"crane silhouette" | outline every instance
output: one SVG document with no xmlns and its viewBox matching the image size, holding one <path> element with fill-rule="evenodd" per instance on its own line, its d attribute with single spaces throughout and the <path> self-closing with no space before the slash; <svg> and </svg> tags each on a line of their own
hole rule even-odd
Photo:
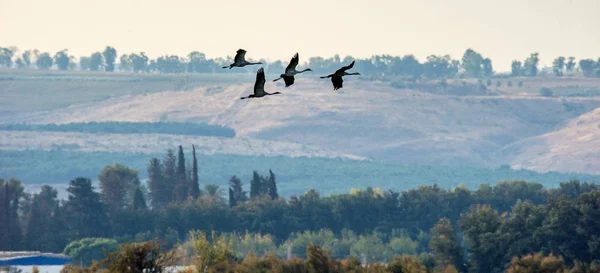
<svg viewBox="0 0 600 273">
<path fill-rule="evenodd" d="M 230 69 L 234 67 L 243 67 L 248 65 L 263 64 L 260 62 L 249 62 L 245 60 L 245 57 L 246 51 L 242 49 L 238 49 L 234 58 L 234 63 L 233 63 L 228 66 L 221 67 L 224 68 L 228 68 Z"/>
<path fill-rule="evenodd" d="M 285 87 L 289 87 L 289 86 L 293 85 L 295 80 L 294 75 L 302 73 L 308 71 L 313 71 L 309 68 L 305 69 L 301 71 L 297 71 L 296 68 L 299 62 L 299 56 L 297 52 L 293 57 L 288 65 L 285 70 L 285 73 L 280 75 L 280 77 L 272 81 L 274 82 L 278 80 L 283 79 L 285 83 Z"/>
<path fill-rule="evenodd" d="M 347 73 L 346 70 L 348 70 L 352 68 L 355 62 L 356 61 L 352 61 L 352 63 L 337 70 L 332 74 L 325 76 L 319 77 L 322 78 L 331 78 L 331 80 L 333 84 L 334 90 L 337 90 L 343 87 L 343 81 L 342 77 L 344 76 L 353 75 L 359 75 L 361 74 L 357 72 L 353 73 Z"/>
<path fill-rule="evenodd" d="M 242 97 L 239 99 L 256 98 L 260 98 L 269 95 L 281 94 L 280 92 L 270 93 L 265 92 L 264 87 L 266 81 L 265 78 L 264 69 L 261 67 L 257 72 L 256 80 L 255 82 L 254 89 L 254 93 L 246 97 Z"/>
</svg>

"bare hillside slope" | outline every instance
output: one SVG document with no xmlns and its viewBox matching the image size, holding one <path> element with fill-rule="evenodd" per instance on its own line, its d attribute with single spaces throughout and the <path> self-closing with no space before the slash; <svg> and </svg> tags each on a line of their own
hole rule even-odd
<svg viewBox="0 0 600 273">
<path fill-rule="evenodd" d="M 284 94 L 251 100 L 239 100 L 240 96 L 251 93 L 252 83 L 199 88 L 193 91 L 178 91 L 114 97 L 98 102 L 74 105 L 56 111 L 39 113 L 23 117 L 18 121 L 41 123 L 60 123 L 94 121 L 202 121 L 233 127 L 239 136 L 271 140 L 295 142 L 395 163 L 489 166 L 494 167 L 506 163 L 513 155 L 499 152 L 507 145 L 520 140 L 558 130 L 570 120 L 600 106 L 600 100 L 595 98 L 549 98 L 527 95 L 473 96 L 458 96 L 430 93 L 406 89 L 395 89 L 386 84 L 364 81 L 348 78 L 339 92 L 333 92 L 330 81 L 299 78 L 293 87 L 286 88 L 280 83 L 266 85 L 267 92 L 279 91 Z"/>
<path fill-rule="evenodd" d="M 513 156 L 510 160 L 511 165 L 517 168 L 521 168 L 530 169 L 543 172 L 550 171 L 564 171 L 600 174 L 600 107 L 593 111 L 571 120 L 565 127 L 553 132 L 523 140 L 506 147 L 503 153 L 508 156 Z"/>
</svg>

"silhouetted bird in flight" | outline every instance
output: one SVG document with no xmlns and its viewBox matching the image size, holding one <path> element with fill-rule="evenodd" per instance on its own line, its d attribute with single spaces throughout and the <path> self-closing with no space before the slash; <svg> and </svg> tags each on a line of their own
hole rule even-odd
<svg viewBox="0 0 600 273">
<path fill-rule="evenodd" d="M 256 82 L 255 80 L 254 90 L 254 94 L 252 94 L 246 97 L 241 97 L 241 99 L 254 98 L 260 98 L 269 95 L 281 94 L 280 92 L 270 93 L 265 92 L 264 88 L 265 82 L 265 77 L 264 70 L 262 67 L 257 71 Z"/>
<path fill-rule="evenodd" d="M 228 68 L 230 69 L 234 67 L 243 67 L 247 65 L 263 64 L 260 62 L 258 62 L 254 63 L 246 61 L 245 58 L 246 51 L 242 49 L 238 49 L 238 50 L 234 58 L 234 63 L 230 64 L 232 65 L 221 67 L 224 68 Z"/>
<path fill-rule="evenodd" d="M 295 83 L 294 82 L 295 80 L 294 75 L 302 73 L 308 71 L 313 71 L 309 68 L 305 69 L 301 71 L 297 71 L 296 68 L 299 62 L 299 57 L 297 52 L 293 57 L 288 65 L 285 70 L 285 73 L 280 75 L 280 77 L 272 81 L 274 82 L 283 78 L 286 87 L 288 87 Z"/>
<path fill-rule="evenodd" d="M 353 73 L 347 73 L 346 70 L 351 69 L 356 61 L 354 61 L 350 64 L 351 65 L 345 66 L 339 69 L 332 74 L 325 76 L 319 77 L 322 78 L 331 78 L 331 80 L 333 84 L 334 90 L 337 90 L 343 87 L 343 81 L 342 77 L 344 76 L 351 75 L 359 75 L 361 74 L 357 72 Z"/>
</svg>

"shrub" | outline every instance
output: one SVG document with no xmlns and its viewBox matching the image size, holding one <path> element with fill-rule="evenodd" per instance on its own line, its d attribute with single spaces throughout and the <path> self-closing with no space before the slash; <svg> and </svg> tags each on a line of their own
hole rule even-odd
<svg viewBox="0 0 600 273">
<path fill-rule="evenodd" d="M 100 261 L 105 257 L 105 251 L 110 252 L 116 250 L 117 246 L 117 241 L 112 239 L 104 238 L 85 238 L 80 240 L 69 243 L 62 252 L 72 258 L 73 261 L 78 263 L 80 262 L 87 265 L 91 264 L 93 260 Z"/>
<path fill-rule="evenodd" d="M 143 243 L 135 243 L 120 245 L 117 251 L 109 254 L 107 258 L 103 261 L 107 267 L 109 272 L 112 273 L 143 272 L 156 273 L 165 272 L 166 268 L 176 265 L 176 256 L 174 251 L 164 251 L 158 241 L 148 241 Z"/>
<path fill-rule="evenodd" d="M 550 88 L 544 87 L 540 89 L 540 95 L 544 97 L 551 97 L 553 96 L 553 92 Z"/>
</svg>

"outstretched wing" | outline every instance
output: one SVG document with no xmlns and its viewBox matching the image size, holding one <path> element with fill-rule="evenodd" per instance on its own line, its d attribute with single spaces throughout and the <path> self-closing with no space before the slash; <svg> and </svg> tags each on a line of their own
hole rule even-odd
<svg viewBox="0 0 600 273">
<path fill-rule="evenodd" d="M 352 63 L 337 70 L 336 73 L 341 73 L 352 68 L 355 62 L 356 61 L 352 61 Z"/>
<path fill-rule="evenodd" d="M 283 79 L 285 83 L 285 86 L 288 87 L 294 84 L 295 79 L 294 76 L 283 76 Z"/>
<path fill-rule="evenodd" d="M 242 49 L 238 49 L 237 53 L 236 51 L 236 56 L 234 58 L 234 63 L 239 63 L 245 60 L 245 57 L 246 51 Z"/>
<path fill-rule="evenodd" d="M 291 74 L 295 69 L 297 66 L 299 62 L 299 56 L 297 52 L 293 57 L 288 65 L 285 70 L 285 74 L 291 75 Z"/>
<path fill-rule="evenodd" d="M 343 87 L 343 78 L 340 76 L 334 76 L 330 78 L 333 84 L 334 90 L 337 90 Z"/>
<path fill-rule="evenodd" d="M 259 96 L 264 95 L 265 92 L 264 87 L 266 81 L 265 80 L 264 68 L 263 70 L 262 66 L 257 72 L 256 81 L 255 80 L 254 90 L 254 94 L 255 96 Z"/>
</svg>

